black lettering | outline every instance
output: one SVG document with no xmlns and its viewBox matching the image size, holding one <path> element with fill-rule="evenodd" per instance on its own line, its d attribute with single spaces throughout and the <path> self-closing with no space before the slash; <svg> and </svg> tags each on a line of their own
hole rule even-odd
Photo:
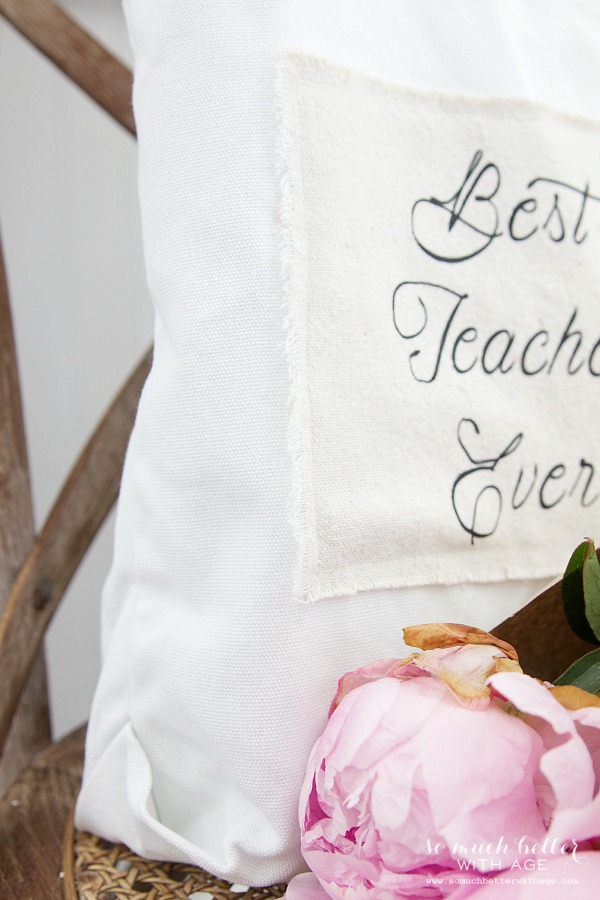
<svg viewBox="0 0 600 900">
<path fill-rule="evenodd" d="M 502 373 L 505 374 L 513 368 L 514 362 L 510 362 L 508 365 L 504 365 L 513 344 L 515 335 L 502 328 L 501 330 L 494 332 L 486 342 L 482 354 L 482 368 L 488 375 L 498 370 Z M 494 343 L 500 337 L 504 337 L 506 340 L 502 351 L 498 360 L 494 362 L 492 366 L 488 368 L 487 361 L 487 356 Z"/>
<path fill-rule="evenodd" d="M 600 197 L 591 194 L 587 182 L 583 189 L 578 188 L 571 184 L 554 179 L 540 177 L 531 181 L 528 186 L 530 188 L 537 184 L 549 184 L 564 188 L 569 191 L 573 192 L 581 198 L 581 205 L 575 226 L 573 232 L 573 239 L 576 244 L 581 244 L 587 237 L 587 233 L 580 235 L 579 232 L 583 222 L 584 214 L 586 210 L 588 200 L 595 202 L 600 202 Z"/>
<path fill-rule="evenodd" d="M 438 374 L 443 353 L 448 335 L 454 319 L 462 302 L 467 298 L 467 294 L 461 295 L 443 286 L 427 282 L 402 282 L 396 288 L 393 295 L 393 318 L 396 331 L 404 339 L 411 340 L 423 333 L 428 324 L 429 319 L 426 305 L 422 295 L 427 289 L 432 289 L 436 292 L 443 292 L 443 296 L 447 295 L 458 299 L 447 320 L 440 339 L 436 357 L 431 374 L 427 377 L 418 374 L 414 367 L 421 354 L 421 349 L 416 349 L 409 354 L 409 366 L 414 379 L 422 383 L 430 383 L 434 381 Z M 418 326 L 408 330 L 402 328 L 400 324 L 401 314 L 405 312 L 405 304 L 404 299 L 407 295 L 409 300 L 417 298 L 421 321 Z"/>
<path fill-rule="evenodd" d="M 600 370 L 594 369 L 594 357 L 596 353 L 600 348 L 600 338 L 594 345 L 590 353 L 588 360 L 588 367 L 590 372 L 592 376 L 596 377 L 600 376 Z"/>
<path fill-rule="evenodd" d="M 589 190 L 589 184 L 586 184 L 582 193 L 582 201 L 580 210 L 573 233 L 573 239 L 576 244 L 581 244 L 587 237 L 587 232 L 580 236 L 579 235 L 579 230 L 582 224 L 582 223 L 587 201 L 590 197 Z"/>
<path fill-rule="evenodd" d="M 577 330 L 572 332 L 569 330 L 575 322 L 578 311 L 576 307 L 565 329 L 547 371 L 549 375 L 552 371 L 553 367 L 562 348 L 572 338 L 576 338 L 576 345 L 567 366 L 567 371 L 569 375 L 575 374 L 583 366 L 583 360 L 574 368 L 572 368 L 576 355 L 580 348 L 582 340 L 582 332 Z"/>
<path fill-rule="evenodd" d="M 501 490 L 493 483 L 484 484 L 478 491 L 477 484 L 482 473 L 493 472 L 501 461 L 516 451 L 523 438 L 522 433 L 517 434 L 496 457 L 476 459 L 465 444 L 464 426 L 469 425 L 477 435 L 481 432 L 475 420 L 463 418 L 459 423 L 457 431 L 458 442 L 473 467 L 462 472 L 455 480 L 452 487 L 451 501 L 455 515 L 460 525 L 471 537 L 471 544 L 474 544 L 476 538 L 485 538 L 494 534 L 500 521 L 503 503 Z M 468 489 L 470 483 L 477 492 L 473 501 L 459 497 L 460 487 Z M 482 513 L 481 509 L 485 498 L 486 503 Z"/>
<path fill-rule="evenodd" d="M 473 343 L 477 338 L 477 330 L 471 326 L 461 331 L 455 341 L 452 353 L 452 362 L 455 370 L 462 374 L 468 372 L 476 365 L 477 357 L 466 367 L 460 367 L 456 358 L 459 347 L 461 343 Z"/>
<path fill-rule="evenodd" d="M 534 226 L 531 230 L 526 233 L 519 235 L 516 234 L 514 228 L 516 217 L 521 211 L 525 213 L 530 214 L 537 210 L 537 201 L 533 198 L 527 198 L 516 205 L 511 215 L 509 222 L 509 233 L 511 238 L 516 241 L 523 241 L 527 240 L 538 231 L 538 226 Z"/>
<path fill-rule="evenodd" d="M 471 519 L 462 519 L 456 504 L 456 492 L 461 482 L 469 476 L 480 470 L 471 470 L 458 477 L 453 485 L 452 498 L 453 509 L 461 526 L 471 537 L 471 544 L 474 544 L 476 538 L 483 538 L 492 536 L 497 529 L 502 513 L 502 496 L 498 486 L 489 484 L 483 487 L 476 496 L 472 508 Z M 478 517 L 478 513 L 486 497 L 488 498 L 487 507 L 483 514 Z M 487 524 L 481 525 L 479 519 L 488 519 Z M 490 518 L 490 508 L 492 514 Z M 491 507 L 489 498 L 491 498 Z"/>
<path fill-rule="evenodd" d="M 544 369 L 547 364 L 547 360 L 545 361 L 535 369 L 530 369 L 527 365 L 527 355 L 531 347 L 537 338 L 544 335 L 542 346 L 547 346 L 549 338 L 548 331 L 542 330 L 535 333 L 527 342 L 524 348 L 521 360 L 521 369 L 526 376 L 531 376 L 536 375 Z"/>
<path fill-rule="evenodd" d="M 565 237 L 565 229 L 563 220 L 559 205 L 559 197 L 555 192 L 553 205 L 547 218 L 542 227 L 547 231 L 552 241 L 557 242 L 563 241 Z M 555 220 L 558 230 L 554 232 L 551 230 L 553 220 Z"/>
<path fill-rule="evenodd" d="M 523 498 L 520 502 L 517 502 L 517 497 L 523 474 L 523 470 L 521 467 L 513 493 L 512 500 L 512 507 L 516 510 L 522 507 L 528 499 L 534 487 L 537 477 L 538 471 L 538 467 L 534 464 L 533 474 L 530 485 Z"/>
<path fill-rule="evenodd" d="M 523 433 L 519 433 L 512 439 L 498 456 L 485 459 L 477 459 L 473 457 L 464 442 L 464 438 L 461 433 L 464 425 L 471 425 L 473 430 L 477 435 L 481 432 L 475 421 L 467 418 L 460 419 L 457 431 L 457 436 L 459 444 L 470 462 L 477 466 L 488 468 L 493 471 L 501 460 L 507 457 L 517 450 L 520 445 L 523 438 Z"/>
<path fill-rule="evenodd" d="M 595 474 L 595 466 L 583 458 L 580 461 L 580 468 L 572 488 L 568 495 L 571 496 L 575 491 L 577 487 L 584 469 L 588 469 L 589 473 L 586 483 L 581 496 L 581 505 L 586 508 L 592 505 L 598 500 L 599 495 L 597 492 L 591 499 L 587 500 L 586 498 Z"/>
<path fill-rule="evenodd" d="M 564 498 L 566 491 L 564 491 L 555 499 L 551 502 L 549 502 L 545 499 L 544 492 L 549 482 L 558 480 L 564 477 L 567 468 L 562 464 L 559 464 L 554 466 L 546 475 L 540 487 L 539 493 L 540 505 L 545 509 L 549 509 L 555 506 Z"/>
<path fill-rule="evenodd" d="M 479 255 L 503 232 L 498 231 L 499 217 L 498 209 L 493 200 L 501 186 L 500 171 L 494 163 L 488 163 L 479 168 L 484 154 L 478 149 L 470 162 L 465 176 L 458 190 L 446 201 L 433 196 L 417 200 L 412 207 L 411 216 L 412 234 L 418 246 L 429 256 L 439 261 L 450 263 L 458 263 Z"/>
<path fill-rule="evenodd" d="M 545 474 L 540 482 L 540 471 L 537 463 L 517 463 L 513 460 L 512 465 L 502 465 L 504 461 L 517 452 L 524 441 L 524 433 L 518 432 L 497 455 L 485 456 L 471 450 L 470 442 L 481 434 L 479 427 L 474 419 L 462 418 L 457 427 L 457 441 L 469 464 L 455 479 L 452 485 L 451 502 L 454 513 L 460 526 L 470 537 L 470 543 L 493 535 L 498 528 L 505 507 L 518 511 L 533 497 L 537 497 L 541 510 L 550 510 L 558 505 L 567 497 L 573 497 L 581 507 L 587 508 L 598 502 L 600 495 L 595 478 L 595 465 L 582 457 L 576 470 L 574 465 L 559 463 L 543 470 Z M 512 474 L 519 465 L 516 482 Z M 505 503 L 510 495 L 510 507 Z M 508 491 L 513 484 L 512 497 Z"/>
<path fill-rule="evenodd" d="M 397 296 L 399 291 L 403 288 L 410 285 L 417 285 L 421 283 L 403 282 L 396 287 L 393 296 L 393 319 L 395 328 L 400 337 L 409 340 L 420 335 L 426 328 L 428 321 L 427 309 L 420 295 L 416 294 L 416 298 L 422 313 L 422 324 L 412 331 L 403 331 L 399 323 L 399 317 L 397 313 Z"/>
</svg>

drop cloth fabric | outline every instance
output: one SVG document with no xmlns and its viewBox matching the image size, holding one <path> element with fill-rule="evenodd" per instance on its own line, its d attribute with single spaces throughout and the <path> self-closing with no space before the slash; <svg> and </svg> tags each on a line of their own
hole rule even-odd
<svg viewBox="0 0 600 900">
<path fill-rule="evenodd" d="M 520 99 L 491 99 L 402 87 L 298 51 L 283 58 L 278 85 L 281 122 L 285 291 L 293 405 L 290 432 L 295 500 L 292 515 L 299 545 L 296 592 L 298 600 L 342 596 L 373 589 L 549 577 L 567 546 L 576 547 L 586 529 L 595 534 L 600 496 L 600 430 L 594 415 L 600 372 L 600 323 L 597 316 L 600 197 L 592 185 L 600 156 L 600 124 L 595 119 L 563 113 Z"/>
<path fill-rule="evenodd" d="M 518 98 L 575 115 L 600 118 L 597 78 L 600 14 L 595 2 L 488 2 L 475 6 L 468 0 L 423 3 L 418 0 L 330 0 L 261 0 L 255 3 L 182 0 L 125 0 L 135 58 L 135 108 L 139 137 L 139 181 L 148 279 L 156 309 L 155 362 L 143 394 L 127 457 L 119 508 L 114 564 L 104 592 L 102 633 L 104 665 L 90 720 L 84 781 L 76 823 L 152 857 L 188 861 L 242 883 L 263 884 L 284 880 L 303 868 L 298 842 L 297 799 L 308 752 L 321 727 L 339 674 L 369 660 L 402 652 L 401 626 L 422 621 L 455 620 L 490 628 L 522 604 L 540 583 L 523 577 L 509 582 L 453 584 L 419 582 L 304 603 L 294 598 L 301 556 L 294 514 L 295 456 L 289 439 L 293 406 L 290 360 L 286 352 L 286 279 L 281 259 L 281 173 L 278 169 L 277 71 L 283 54 L 294 49 L 395 85 L 452 94 Z"/>
</svg>

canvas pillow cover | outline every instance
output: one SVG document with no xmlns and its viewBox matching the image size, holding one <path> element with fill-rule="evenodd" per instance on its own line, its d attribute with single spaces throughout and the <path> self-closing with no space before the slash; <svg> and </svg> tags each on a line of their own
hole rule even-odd
<svg viewBox="0 0 600 900">
<path fill-rule="evenodd" d="M 126 8 L 135 55 L 135 109 L 139 135 L 141 204 L 148 278 L 156 310 L 154 366 L 142 396 L 123 477 L 113 565 L 103 601 L 103 670 L 91 717 L 77 824 L 151 857 L 191 862 L 243 884 L 278 883 L 301 869 L 296 808 L 305 762 L 340 674 L 369 660 L 402 653 L 401 625 L 448 619 L 490 628 L 515 610 L 564 563 L 558 551 L 596 523 L 598 440 L 584 413 L 600 364 L 594 319 L 599 207 L 597 65 L 600 21 L 595 4 L 547 2 L 542 23 L 532 3 L 479 4 L 476 23 L 468 0 L 426 5 L 414 0 L 240 3 L 128 0 Z"/>
</svg>

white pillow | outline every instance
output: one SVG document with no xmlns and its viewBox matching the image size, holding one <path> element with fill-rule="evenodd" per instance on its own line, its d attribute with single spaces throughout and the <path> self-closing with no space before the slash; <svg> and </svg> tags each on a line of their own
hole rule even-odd
<svg viewBox="0 0 600 900">
<path fill-rule="evenodd" d="M 223 877 L 254 885 L 283 881 L 302 869 L 295 810 L 306 758 L 321 727 L 339 674 L 370 660 L 402 653 L 401 626 L 436 619 L 492 627 L 523 604 L 545 578 L 559 573 L 571 546 L 598 520 L 593 465 L 600 449 L 585 409 L 600 363 L 587 288 L 596 277 L 600 179 L 591 161 L 598 158 L 600 8 L 591 2 L 531 2 L 472 2 L 264 0 L 260 3 L 127 0 L 126 8 L 135 56 L 135 105 L 140 151 L 140 188 L 148 277 L 156 308 L 155 364 L 144 390 L 124 472 L 113 566 L 104 594 L 103 670 L 90 721 L 84 781 L 76 824 L 151 857 L 196 863 Z M 475 193 L 492 195 L 498 172 L 503 181 L 494 198 L 503 235 L 485 242 L 494 207 Z M 461 199 L 487 165 L 461 219 L 452 198 L 470 171 Z M 564 331 L 575 306 L 581 346 Z M 558 352 L 549 377 L 548 347 Z"/>
</svg>

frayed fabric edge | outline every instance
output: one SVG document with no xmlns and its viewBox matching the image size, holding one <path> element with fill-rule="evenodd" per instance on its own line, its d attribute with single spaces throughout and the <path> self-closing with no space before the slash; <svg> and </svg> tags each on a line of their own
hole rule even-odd
<svg viewBox="0 0 600 900">
<path fill-rule="evenodd" d="M 288 447 L 292 468 L 292 483 L 290 495 L 290 522 L 296 546 L 296 560 L 293 578 L 293 600 L 308 603 L 315 599 L 314 583 L 318 564 L 318 547 L 316 534 L 311 452 L 310 408 L 306 366 L 306 261 L 300 154 L 296 134 L 296 101 L 293 95 L 294 79 L 297 69 L 293 54 L 285 54 L 278 61 L 275 84 L 275 112 L 277 128 L 276 166 L 280 185 L 279 214 L 279 248 L 284 317 L 285 351 L 290 382 L 288 437 Z"/>
</svg>

